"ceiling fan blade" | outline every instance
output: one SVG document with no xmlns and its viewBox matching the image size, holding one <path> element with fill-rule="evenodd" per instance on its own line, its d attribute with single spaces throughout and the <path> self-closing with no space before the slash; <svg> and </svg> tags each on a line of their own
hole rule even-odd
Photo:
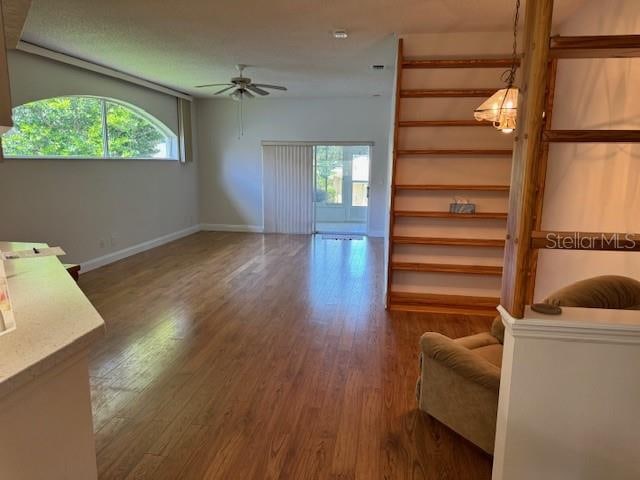
<svg viewBox="0 0 640 480">
<path fill-rule="evenodd" d="M 255 94 L 254 96 L 252 93 L 245 89 L 244 91 L 243 89 L 243 94 L 250 98 L 255 98 Z"/>
<path fill-rule="evenodd" d="M 248 85 L 247 84 L 247 89 L 251 90 L 251 91 L 260 95 L 263 96 L 269 95 L 269 92 L 266 91 L 252 84 Z"/>
<path fill-rule="evenodd" d="M 273 89 L 285 91 L 287 91 L 287 88 L 283 86 L 272 85 L 266 84 L 252 84 L 252 86 L 257 87 Z"/>
<path fill-rule="evenodd" d="M 218 86 L 222 86 L 233 85 L 229 83 L 217 83 L 215 84 L 208 84 L 195 86 L 194 88 L 204 88 Z"/>
<path fill-rule="evenodd" d="M 214 93 L 213 95 L 218 95 L 223 93 L 235 87 L 236 86 L 232 84 L 232 85 L 225 88 Z"/>
</svg>

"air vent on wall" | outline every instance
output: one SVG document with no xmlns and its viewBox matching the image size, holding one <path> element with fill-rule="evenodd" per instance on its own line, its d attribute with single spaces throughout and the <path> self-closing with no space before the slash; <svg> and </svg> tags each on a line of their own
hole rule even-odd
<svg viewBox="0 0 640 480">
<path fill-rule="evenodd" d="M 384 70 L 385 68 L 385 66 L 381 64 L 375 64 L 370 67 L 374 70 Z"/>
</svg>

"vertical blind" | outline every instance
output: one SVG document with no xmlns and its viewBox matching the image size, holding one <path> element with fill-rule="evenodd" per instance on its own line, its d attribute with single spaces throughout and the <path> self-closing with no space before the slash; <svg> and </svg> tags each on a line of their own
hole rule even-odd
<svg viewBox="0 0 640 480">
<path fill-rule="evenodd" d="M 265 232 L 272 233 L 307 234 L 313 233 L 313 145 L 263 145 L 264 182 L 264 222 Z"/>
</svg>

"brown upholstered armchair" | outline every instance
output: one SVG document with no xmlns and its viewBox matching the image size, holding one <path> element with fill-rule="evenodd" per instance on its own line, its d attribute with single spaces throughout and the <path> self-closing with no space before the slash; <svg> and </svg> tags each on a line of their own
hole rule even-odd
<svg viewBox="0 0 640 480">
<path fill-rule="evenodd" d="M 421 374 L 416 385 L 419 408 L 489 453 L 493 453 L 497 411 L 504 328 L 500 317 L 495 317 L 490 331 L 454 340 L 435 332 L 427 332 L 420 338 L 421 356 Z M 617 276 L 601 276 L 574 283 L 550 295 L 544 302 L 560 306 L 613 309 L 640 309 L 640 282 L 629 278 Z"/>
</svg>

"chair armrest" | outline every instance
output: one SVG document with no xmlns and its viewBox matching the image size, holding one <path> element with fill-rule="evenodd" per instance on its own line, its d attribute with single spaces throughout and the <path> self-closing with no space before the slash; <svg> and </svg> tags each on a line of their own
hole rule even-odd
<svg viewBox="0 0 640 480">
<path fill-rule="evenodd" d="M 429 332 L 422 335 L 420 342 L 421 348 L 424 356 L 432 359 L 446 366 L 467 379 L 497 392 L 499 389 L 501 371 L 498 367 L 451 339 L 438 333 L 433 332 Z"/>
</svg>

